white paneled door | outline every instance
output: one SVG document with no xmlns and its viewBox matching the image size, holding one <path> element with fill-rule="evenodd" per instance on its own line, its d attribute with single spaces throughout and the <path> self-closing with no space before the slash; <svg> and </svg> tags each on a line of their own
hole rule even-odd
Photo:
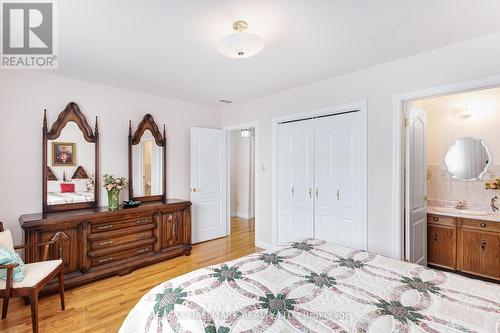
<svg viewBox="0 0 500 333">
<path fill-rule="evenodd" d="M 340 114 L 293 122 L 278 124 L 279 141 L 278 174 L 278 239 L 280 244 L 307 237 L 312 237 L 355 248 L 366 249 L 366 228 L 365 221 L 366 193 L 365 189 L 366 173 L 366 128 L 363 115 L 359 110 Z"/>
<path fill-rule="evenodd" d="M 321 239 L 338 244 L 361 249 L 365 247 L 363 225 L 363 174 L 365 166 L 363 139 L 361 112 L 353 112 L 329 117 L 319 118 L 315 121 L 315 194 L 316 198 L 315 209 L 315 237 Z"/>
<path fill-rule="evenodd" d="M 192 127 L 191 130 L 191 191 L 192 213 L 192 242 L 196 243 L 212 239 L 226 236 L 227 232 L 226 195 L 227 188 L 226 183 L 226 132 L 222 130 Z"/>
<path fill-rule="evenodd" d="M 427 125 L 426 112 L 419 108 L 412 106 L 408 106 L 407 115 L 406 142 L 406 179 L 409 183 L 406 187 L 405 200 L 405 228 L 406 232 L 405 243 L 405 258 L 414 264 L 427 265 L 427 209 L 426 186 L 427 182 L 426 177 L 426 170 L 427 166 L 426 155 L 426 131 Z"/>
<path fill-rule="evenodd" d="M 306 121 L 279 124 L 279 169 L 278 173 L 279 181 L 279 217 L 280 223 L 279 242 L 283 243 L 292 241 L 302 237 L 313 237 L 314 233 L 313 220 L 314 200 L 313 202 L 314 170 L 314 125 L 312 120 Z"/>
</svg>

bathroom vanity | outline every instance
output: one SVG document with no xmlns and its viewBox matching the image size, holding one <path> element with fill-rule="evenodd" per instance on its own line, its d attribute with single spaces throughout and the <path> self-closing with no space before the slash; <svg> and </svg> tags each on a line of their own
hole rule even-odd
<svg viewBox="0 0 500 333">
<path fill-rule="evenodd" d="M 428 261 L 429 265 L 467 273 L 500 281 L 500 216 L 486 213 L 482 214 L 476 211 L 461 211 L 457 209 L 446 209 L 439 207 L 428 207 L 427 224 L 427 239 Z"/>
</svg>

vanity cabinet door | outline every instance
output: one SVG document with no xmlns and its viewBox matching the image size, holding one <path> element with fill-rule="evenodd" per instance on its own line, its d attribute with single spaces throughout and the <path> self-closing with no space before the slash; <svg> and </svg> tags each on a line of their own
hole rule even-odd
<svg viewBox="0 0 500 333">
<path fill-rule="evenodd" d="M 461 240 L 459 245 L 461 256 L 461 265 L 460 270 L 469 273 L 499 279 L 500 277 L 500 233 L 492 233 L 461 229 Z"/>
<path fill-rule="evenodd" d="M 451 269 L 456 269 L 456 231 L 455 227 L 442 226 L 430 224 L 427 227 L 428 238 L 427 236 L 428 264 Z"/>
</svg>

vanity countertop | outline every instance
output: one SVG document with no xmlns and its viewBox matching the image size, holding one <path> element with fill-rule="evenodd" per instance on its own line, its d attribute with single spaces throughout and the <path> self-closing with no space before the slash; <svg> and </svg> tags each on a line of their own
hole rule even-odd
<svg viewBox="0 0 500 333">
<path fill-rule="evenodd" d="M 484 214 L 468 213 L 472 211 L 465 209 L 463 210 L 455 208 L 448 208 L 433 206 L 427 206 L 427 214 L 434 214 L 438 215 L 455 217 L 479 220 L 489 221 L 496 222 L 500 222 L 500 213 L 484 212 Z"/>
</svg>

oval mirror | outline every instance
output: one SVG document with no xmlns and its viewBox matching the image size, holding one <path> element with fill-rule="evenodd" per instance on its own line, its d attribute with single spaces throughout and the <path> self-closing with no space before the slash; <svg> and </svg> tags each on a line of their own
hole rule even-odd
<svg viewBox="0 0 500 333">
<path fill-rule="evenodd" d="M 445 158 L 445 163 L 449 171 L 453 178 L 461 180 L 476 180 L 481 179 L 491 163 L 491 154 L 484 140 L 467 137 L 456 139 L 450 147 Z"/>
</svg>

